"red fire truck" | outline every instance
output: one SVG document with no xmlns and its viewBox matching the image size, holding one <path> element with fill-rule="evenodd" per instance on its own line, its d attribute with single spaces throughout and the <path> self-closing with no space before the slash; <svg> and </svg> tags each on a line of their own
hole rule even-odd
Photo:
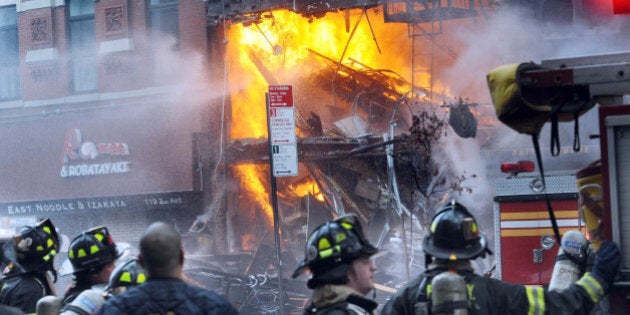
<svg viewBox="0 0 630 315">
<path fill-rule="evenodd" d="M 545 197 L 540 189 L 542 185 L 541 178 L 534 173 L 527 173 L 527 176 L 520 175 L 496 180 L 496 191 L 494 201 L 495 242 L 495 251 L 496 271 L 502 279 L 510 282 L 531 285 L 541 284 L 545 285 L 549 284 L 558 248 L 546 205 Z M 553 207 L 560 233 L 580 228 L 578 217 L 578 198 L 575 174 L 555 174 L 546 176 L 547 196 L 550 200 Z"/>
<path fill-rule="evenodd" d="M 601 238 L 611 240 L 619 245 L 622 256 L 621 269 L 610 295 L 610 310 L 612 314 L 630 314 L 630 52 L 617 53 L 548 60 L 544 60 L 532 70 L 523 70 L 517 77 L 516 83 L 526 104 L 529 100 L 521 92 L 526 91 L 538 105 L 548 100 L 540 98 L 548 95 L 550 103 L 561 101 L 596 104 L 588 109 L 598 111 L 597 120 L 599 128 L 601 162 L 597 164 L 585 165 L 583 171 L 566 174 L 546 174 L 544 186 L 541 181 L 540 174 L 522 175 L 496 180 L 495 210 L 497 270 L 502 279 L 525 284 L 548 285 L 550 280 L 558 247 L 548 212 L 545 198 L 549 198 L 555 215 L 560 235 L 570 229 L 581 229 L 594 240 L 591 224 L 600 227 Z M 585 192 L 595 200 L 589 207 L 595 207 L 597 211 L 585 211 Z M 514 166 L 528 168 L 528 163 Z"/>
</svg>

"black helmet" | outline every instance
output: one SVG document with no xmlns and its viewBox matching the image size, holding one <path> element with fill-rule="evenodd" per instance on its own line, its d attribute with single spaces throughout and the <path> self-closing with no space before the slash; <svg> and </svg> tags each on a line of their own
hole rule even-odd
<svg viewBox="0 0 630 315">
<path fill-rule="evenodd" d="M 311 234 L 306 243 L 305 257 L 300 263 L 293 273 L 291 278 L 296 278 L 309 268 L 313 274 L 313 278 L 335 278 L 344 277 L 350 264 L 357 258 L 361 256 L 371 256 L 379 250 L 371 244 L 364 236 L 360 223 L 356 215 L 350 214 L 325 223 L 316 228 Z"/>
<path fill-rule="evenodd" d="M 146 276 L 143 267 L 139 264 L 138 260 L 134 258 L 127 261 L 127 262 L 120 264 L 112 271 L 109 282 L 108 287 L 108 291 L 110 291 L 116 295 L 123 292 L 125 288 L 138 285 L 145 282 Z"/>
<path fill-rule="evenodd" d="M 487 241 L 484 235 L 480 234 L 477 223 L 475 219 L 464 206 L 456 202 L 453 202 L 442 207 L 440 211 L 433 217 L 427 236 L 423 239 L 423 246 L 424 252 L 438 259 L 453 260 L 467 260 L 476 258 L 480 256 L 484 258 L 486 253 L 493 254 L 487 247 Z"/>
<path fill-rule="evenodd" d="M 4 256 L 18 264 L 25 272 L 35 270 L 46 264 L 51 264 L 55 255 L 58 253 L 60 244 L 57 232 L 50 219 L 45 219 L 32 226 L 23 227 L 20 232 L 13 236 L 13 241 L 6 243 L 3 249 Z"/>
<path fill-rule="evenodd" d="M 116 245 L 113 241 L 106 227 L 102 226 L 85 231 L 73 239 L 70 245 L 68 256 L 73 268 L 73 273 L 82 272 L 92 273 L 98 271 L 99 268 L 116 260 L 119 255 Z"/>
</svg>

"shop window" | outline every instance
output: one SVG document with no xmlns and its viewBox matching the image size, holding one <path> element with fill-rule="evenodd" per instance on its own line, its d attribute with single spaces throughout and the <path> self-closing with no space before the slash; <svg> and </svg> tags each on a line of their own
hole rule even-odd
<svg viewBox="0 0 630 315">
<path fill-rule="evenodd" d="M 67 3 L 68 13 L 69 35 L 69 48 L 71 56 L 69 62 L 71 69 L 71 80 L 73 91 L 79 93 L 93 91 L 97 90 L 97 70 L 95 37 L 94 0 L 69 0 Z"/>
<path fill-rule="evenodd" d="M 168 84 L 177 70 L 177 61 L 179 49 L 179 33 L 178 0 L 149 0 L 149 9 L 148 20 L 150 32 L 152 48 L 153 66 L 156 83 L 161 84 Z"/>
<path fill-rule="evenodd" d="M 0 101 L 14 100 L 20 98 L 19 56 L 18 43 L 17 13 L 16 5 L 0 6 Z"/>
</svg>

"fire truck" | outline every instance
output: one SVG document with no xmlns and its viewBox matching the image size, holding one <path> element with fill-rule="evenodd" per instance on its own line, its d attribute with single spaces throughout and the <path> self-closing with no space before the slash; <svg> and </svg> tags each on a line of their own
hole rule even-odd
<svg viewBox="0 0 630 315">
<path fill-rule="evenodd" d="M 543 103 L 552 104 L 550 108 L 559 104 L 574 111 L 578 103 L 582 111 L 588 103 L 586 111 L 598 111 L 596 116 L 599 133 L 601 159 L 572 172 L 543 174 L 533 172 L 534 166 L 533 162 L 524 161 L 502 165 L 506 172 L 515 172 L 511 176 L 497 180 L 494 206 L 495 230 L 496 273 L 504 280 L 531 285 L 549 285 L 559 246 L 552 222 L 561 235 L 570 230 L 582 229 L 594 244 L 600 239 L 612 240 L 619 245 L 622 257 L 621 268 L 609 296 L 610 314 L 630 314 L 630 52 L 617 53 L 544 60 L 532 67 L 524 68 L 514 77 L 521 103 L 534 107 Z M 550 204 L 556 220 L 551 220 L 546 201 Z M 532 172 L 524 176 L 518 172 Z M 580 113 L 572 117 L 579 120 Z"/>
<path fill-rule="evenodd" d="M 548 284 L 550 280 L 558 248 L 545 203 L 544 196 L 541 191 L 542 183 L 540 177 L 528 173 L 527 175 L 513 175 L 507 178 L 500 178 L 495 181 L 496 187 L 494 202 L 494 222 L 498 225 L 494 228 L 496 272 L 504 281 L 529 285 Z M 556 174 L 546 176 L 547 197 L 551 200 L 561 235 L 572 229 L 581 229 L 578 214 L 578 199 L 575 175 L 569 174 Z M 521 161 L 514 164 L 532 163 Z"/>
</svg>

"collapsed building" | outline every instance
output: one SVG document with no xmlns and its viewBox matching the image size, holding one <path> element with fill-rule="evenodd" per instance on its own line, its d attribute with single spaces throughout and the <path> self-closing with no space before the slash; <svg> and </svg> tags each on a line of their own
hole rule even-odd
<svg viewBox="0 0 630 315">
<path fill-rule="evenodd" d="M 289 273 L 302 257 L 307 234 L 325 220 L 349 212 L 358 214 L 371 241 L 382 248 L 377 277 L 380 302 L 401 283 L 425 267 L 419 243 L 437 202 L 470 189 L 465 181 L 475 174 L 461 175 L 447 163 L 435 164 L 431 159 L 435 141 L 446 132 L 468 139 L 477 138 L 483 147 L 494 140 L 490 106 L 443 93 L 434 77 L 434 68 L 444 59 L 455 59 L 458 53 L 440 38 L 447 21 L 486 17 L 496 1 L 379 1 L 155 1 L 134 3 L 114 0 L 65 5 L 10 5 L 6 11 L 17 18 L 2 30 L 14 31 L 16 45 L 9 58 L 4 59 L 0 92 L 3 159 L 4 178 L 0 211 L 5 232 L 47 215 L 52 218 L 67 243 L 80 231 L 96 225 L 107 225 L 117 242 L 134 244 L 147 224 L 158 219 L 173 223 L 182 231 L 187 254 L 186 276 L 202 285 L 226 294 L 246 314 L 277 313 L 283 300 L 287 312 L 297 313 L 308 294 L 303 279 L 289 280 Z M 299 176 L 277 178 L 278 208 L 272 210 L 264 93 L 269 85 L 291 84 L 295 89 Z M 303 33 L 290 22 L 321 27 Z M 294 49 L 291 44 L 305 38 L 310 49 Z M 57 262 L 65 258 L 63 248 Z M 328 29 L 325 21 L 336 22 Z M 296 62 L 292 53 L 301 53 Z"/>
</svg>

